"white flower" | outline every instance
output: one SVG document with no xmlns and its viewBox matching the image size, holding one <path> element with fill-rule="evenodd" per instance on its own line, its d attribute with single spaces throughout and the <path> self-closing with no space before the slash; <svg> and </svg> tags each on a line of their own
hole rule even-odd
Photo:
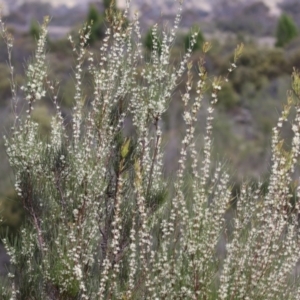
<svg viewBox="0 0 300 300">
<path fill-rule="evenodd" d="M 35 98 L 38 100 L 40 100 L 42 96 L 41 95 L 39 92 L 36 92 Z"/>
<path fill-rule="evenodd" d="M 79 210 L 78 212 L 78 209 L 74 209 L 73 212 L 74 217 L 76 218 L 78 214 Z"/>
<path fill-rule="evenodd" d="M 299 131 L 298 130 L 298 128 L 295 124 L 292 126 L 292 130 L 295 132 Z"/>
<path fill-rule="evenodd" d="M 76 277 L 78 278 L 76 279 L 81 279 L 82 277 L 82 271 L 79 265 L 74 266 L 74 270 L 73 268 Z"/>
</svg>

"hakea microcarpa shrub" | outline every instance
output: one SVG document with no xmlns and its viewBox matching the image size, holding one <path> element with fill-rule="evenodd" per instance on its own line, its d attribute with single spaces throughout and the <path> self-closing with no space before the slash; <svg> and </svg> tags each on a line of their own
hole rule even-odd
<svg viewBox="0 0 300 300">
<path fill-rule="evenodd" d="M 191 38 L 191 45 L 178 66 L 171 65 L 170 53 L 180 21 L 181 2 L 171 30 L 162 32 L 162 38 L 158 48 L 157 25 L 152 28 L 153 48 L 147 60 L 142 47 L 138 16 L 124 26 L 130 3 L 122 15 L 110 15 L 111 26 L 107 30 L 100 51 L 99 59 L 87 48 L 90 26 L 86 25 L 80 32 L 79 46 L 69 38 L 77 59 L 75 73 L 76 89 L 71 125 L 67 126 L 60 109 L 56 86 L 49 80 L 45 48 L 48 18 L 41 27 L 35 57 L 28 66 L 26 74 L 27 82 L 21 89 L 27 109 L 25 115 L 16 113 L 20 94 L 14 82 L 14 71 L 11 61 L 12 39 L 1 21 L 2 33 L 7 43 L 12 80 L 12 106 L 16 114 L 14 125 L 5 139 L 8 158 L 15 175 L 15 188 L 27 216 L 16 239 L 2 238 L 11 259 L 11 267 L 6 280 L 1 282 L 1 299 L 262 299 L 300 299 L 300 292 L 297 276 L 291 275 L 299 256 L 298 203 L 291 205 L 289 188 L 298 159 L 300 139 L 300 76 L 296 70 L 292 76 L 292 88 L 282 115 L 273 131 L 270 182 L 267 192 L 263 194 L 260 190 L 244 183 L 233 210 L 228 174 L 221 164 L 216 165 L 213 172 L 211 158 L 213 116 L 219 90 L 235 68 L 243 46 L 237 47 L 226 76 L 215 78 L 208 77 L 205 67 L 205 54 L 211 46 L 206 42 L 197 68 L 199 75 L 193 77 L 191 55 L 196 33 Z M 187 74 L 186 89 L 181 97 L 184 109 L 183 116 L 186 131 L 182 141 L 177 171 L 171 180 L 163 174 L 162 115 L 167 111 L 173 92 L 184 74 Z M 37 103 L 47 95 L 52 98 L 56 111 L 52 118 L 50 135 L 46 138 L 40 135 L 38 124 L 33 121 L 32 114 Z M 208 108 L 203 152 L 200 158 L 195 135 L 201 105 L 208 92 L 210 100 Z M 286 150 L 280 136 L 280 129 L 294 107 L 297 113 L 291 123 L 294 136 L 290 150 Z M 85 66 L 93 79 L 93 93 L 85 103 L 82 83 Z M 225 257 L 218 255 L 216 249 L 221 237 L 226 243 Z M 123 129 L 125 120 L 132 123 L 134 134 L 125 136 Z M 230 229 L 226 224 L 225 213 L 232 208 L 234 215 Z M 300 188 L 295 187 L 299 197 Z"/>
</svg>

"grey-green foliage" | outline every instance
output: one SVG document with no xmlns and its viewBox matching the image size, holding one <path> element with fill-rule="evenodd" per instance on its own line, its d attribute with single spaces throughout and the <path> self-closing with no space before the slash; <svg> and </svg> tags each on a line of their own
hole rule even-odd
<svg viewBox="0 0 300 300">
<path fill-rule="evenodd" d="M 28 102 L 27 121 L 20 118 L 19 128 L 22 132 L 14 136 L 19 140 L 8 144 L 13 147 L 18 144 L 27 154 L 16 160 L 26 168 L 14 166 L 20 199 L 25 209 L 26 217 L 22 228 L 23 232 L 16 242 L 12 241 L 9 246 L 18 252 L 14 258 L 14 274 L 20 299 L 42 299 L 44 294 L 60 299 L 79 299 L 82 292 L 82 287 L 74 272 L 78 258 L 76 253 L 70 254 L 80 244 L 85 249 L 93 249 L 84 265 L 85 279 L 90 292 L 98 289 L 104 263 L 107 258 L 114 264 L 118 256 L 124 251 L 124 257 L 118 278 L 120 284 L 128 275 L 128 259 L 127 250 L 131 241 L 130 233 L 133 228 L 138 232 L 143 223 L 147 222 L 138 210 L 137 204 L 138 199 L 133 187 L 143 185 L 146 189 L 144 203 L 145 208 L 152 216 L 167 199 L 168 194 L 156 175 L 160 168 L 155 167 L 157 145 L 146 145 L 147 152 L 138 150 L 138 136 L 126 137 L 120 127 L 129 111 L 130 90 L 118 91 L 120 85 L 133 85 L 134 72 L 128 72 L 124 65 L 130 58 L 130 52 L 124 57 L 114 60 L 114 65 L 107 66 L 110 72 L 104 80 L 108 82 L 110 88 L 101 90 L 101 95 L 95 98 L 93 104 L 96 108 L 92 114 L 87 112 L 85 107 L 81 106 L 76 116 L 76 105 L 82 105 L 82 100 L 75 92 L 74 127 L 77 119 L 83 115 L 88 119 L 82 119 L 81 134 L 76 144 L 75 130 L 73 135 L 67 131 L 59 111 L 51 123 L 51 134 L 47 136 L 39 130 L 41 111 L 35 102 L 41 99 L 43 93 L 42 88 L 37 89 L 37 81 L 43 86 L 45 61 L 44 50 L 40 47 L 29 68 L 24 96 Z M 111 243 L 114 238 L 115 222 L 117 211 L 120 230 L 120 241 L 121 250 L 113 254 Z M 84 163 L 80 163 L 80 153 L 87 153 L 84 144 L 86 139 L 90 139 L 91 151 Z M 149 158 L 153 155 L 149 162 L 150 168 L 148 173 L 142 165 L 143 154 Z M 120 39 L 111 46 L 116 56 L 124 39 Z M 98 69 L 89 69 L 95 81 L 98 85 Z M 153 126 L 150 117 L 144 117 L 145 128 Z M 45 43 L 45 27 L 42 28 L 39 43 Z M 146 174 L 147 178 L 139 179 L 137 173 Z M 107 148 L 108 152 L 100 151 L 99 147 Z M 126 81 L 120 84 L 118 75 Z M 77 81 L 77 92 L 82 85 Z M 30 156 L 34 161 L 26 161 Z M 75 241 L 70 237 L 75 233 Z M 116 93 L 120 93 L 115 102 Z M 81 44 L 82 52 L 86 49 Z M 76 73 L 78 81 L 80 73 Z M 129 68 L 135 68 L 133 63 Z M 75 247 L 74 242 L 80 243 Z M 87 38 L 86 34 L 80 38 Z M 120 203 L 123 198 L 127 200 Z"/>
<path fill-rule="evenodd" d="M 286 14 L 282 14 L 279 19 L 278 22 L 276 33 L 276 46 L 279 47 L 283 47 L 296 37 L 298 34 L 298 30 L 297 26 L 293 20 L 290 16 Z"/>
</svg>

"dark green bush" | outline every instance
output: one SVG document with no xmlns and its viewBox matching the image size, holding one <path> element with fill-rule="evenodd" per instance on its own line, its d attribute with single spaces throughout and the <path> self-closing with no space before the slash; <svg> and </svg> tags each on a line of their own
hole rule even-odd
<svg viewBox="0 0 300 300">
<path fill-rule="evenodd" d="M 0 106 L 2 106 L 6 104 L 6 100 L 11 96 L 11 91 L 10 76 L 10 72 L 8 67 L 4 64 L 0 64 Z"/>
<path fill-rule="evenodd" d="M 7 236 L 12 237 L 16 235 L 22 223 L 24 216 L 24 212 L 22 204 L 14 191 L 10 190 L 5 195 L 0 198 L 0 239 Z"/>
<path fill-rule="evenodd" d="M 283 47 L 286 45 L 298 35 L 298 30 L 296 25 L 291 17 L 286 14 L 282 14 L 278 22 L 276 34 L 277 41 L 276 44 L 277 47 Z"/>
<path fill-rule="evenodd" d="M 91 5 L 89 9 L 88 15 L 87 18 L 87 24 L 91 24 L 91 30 L 90 37 L 88 42 L 91 44 L 95 43 L 97 40 L 101 40 L 104 36 L 105 32 L 104 18 L 103 15 L 100 14 L 97 9 L 94 5 Z"/>
<path fill-rule="evenodd" d="M 33 19 L 34 20 L 31 20 L 29 32 L 32 37 L 37 40 L 39 38 L 40 34 L 40 26 L 37 21 Z"/>
<path fill-rule="evenodd" d="M 236 91 L 234 89 L 231 83 L 229 82 L 228 81 L 222 88 L 222 89 L 219 94 L 219 106 L 225 109 L 225 110 L 229 110 L 233 108 L 239 104 L 240 102 L 240 98 Z"/>
<path fill-rule="evenodd" d="M 185 37 L 185 49 L 186 51 L 190 48 L 191 44 L 192 35 L 195 33 L 197 33 L 197 35 L 195 43 L 192 48 L 192 51 L 201 50 L 202 46 L 205 41 L 204 35 L 203 34 L 199 27 L 196 25 L 193 26 L 193 27 Z"/>
<path fill-rule="evenodd" d="M 144 46 L 147 50 L 152 51 L 154 50 L 154 41 L 158 42 L 157 43 L 158 51 L 158 53 L 161 53 L 162 41 L 162 39 L 158 31 L 157 37 L 153 35 L 153 29 L 154 29 L 153 27 L 149 29 L 145 36 L 144 41 Z"/>
</svg>

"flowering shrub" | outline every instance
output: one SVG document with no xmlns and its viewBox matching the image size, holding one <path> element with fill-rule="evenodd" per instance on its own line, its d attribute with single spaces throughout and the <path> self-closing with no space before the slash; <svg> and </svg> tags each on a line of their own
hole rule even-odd
<svg viewBox="0 0 300 300">
<path fill-rule="evenodd" d="M 127 16 L 128 6 L 123 15 L 111 15 L 111 26 L 107 30 L 100 52 L 100 60 L 85 47 L 89 38 L 89 25 L 81 30 L 79 47 L 70 40 L 77 57 L 75 102 L 71 125 L 66 123 L 61 114 L 55 84 L 48 79 L 45 46 L 48 17 L 41 28 L 35 58 L 27 68 L 27 84 L 22 88 L 27 105 L 26 116 L 17 114 L 18 99 L 11 59 L 9 63 L 12 77 L 13 106 L 17 115 L 10 134 L 5 138 L 8 157 L 15 176 L 15 188 L 25 210 L 25 220 L 16 239 L 4 238 L 3 242 L 11 258 L 11 266 L 7 279 L 1 283 L 1 299 L 299 299 L 300 293 L 297 277 L 290 275 L 299 257 L 298 203 L 292 204 L 289 190 L 299 153 L 300 129 L 300 74 L 294 70 L 292 77 L 293 85 L 285 108 L 273 132 L 272 149 L 273 153 L 269 187 L 264 195 L 259 187 L 243 186 L 237 200 L 232 226 L 227 226 L 225 214 L 233 205 L 228 175 L 220 163 L 211 171 L 212 126 L 214 109 L 222 85 L 234 69 L 242 50 L 242 45 L 237 47 L 225 78 L 210 78 L 206 73 L 204 56 L 211 46 L 206 42 L 203 46 L 203 56 L 199 60 L 197 78 L 193 78 L 190 60 L 193 45 L 196 41 L 196 32 L 191 38 L 191 46 L 177 67 L 170 64 L 170 51 L 179 25 L 181 4 L 171 32 L 162 32 L 162 42 L 159 49 L 155 37 L 149 62 L 144 60 L 138 16 L 125 27 L 123 23 Z M 167 109 L 174 90 L 185 71 L 187 75 L 186 91 L 182 96 L 186 132 L 182 141 L 178 169 L 174 178 L 166 178 L 163 171 L 162 115 Z M 52 97 L 57 113 L 52 117 L 50 136 L 46 138 L 41 135 L 37 124 L 32 117 L 36 104 L 48 93 Z M 203 159 L 199 159 L 195 133 L 198 115 L 206 91 L 211 93 L 207 116 Z M 287 122 L 292 106 L 297 110 L 292 123 L 294 136 L 290 150 L 285 149 L 280 133 L 283 122 Z M 83 69 L 88 64 L 88 71 L 93 77 L 94 91 L 88 102 L 82 91 Z M 218 255 L 216 249 L 221 238 L 226 240 L 226 253 L 224 258 Z M 1 21 L 3 36 L 7 42 L 9 57 L 12 49 L 12 40 Z M 125 135 L 124 122 L 132 122 L 134 134 Z M 196 97 L 190 94 L 196 88 Z M 300 188 L 296 187 L 298 197 Z"/>
</svg>

